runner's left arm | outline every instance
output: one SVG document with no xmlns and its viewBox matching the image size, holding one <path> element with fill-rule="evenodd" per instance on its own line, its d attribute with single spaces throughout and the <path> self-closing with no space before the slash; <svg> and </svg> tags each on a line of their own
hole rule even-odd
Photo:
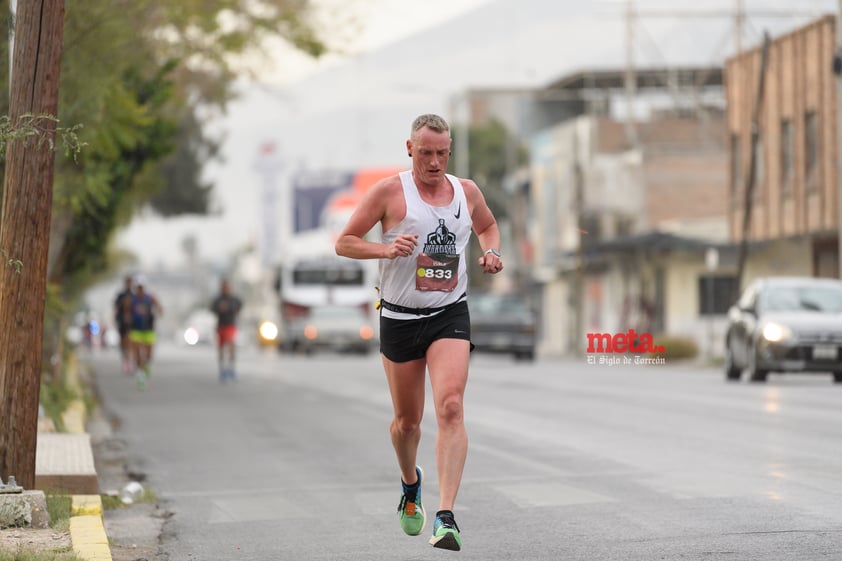
<svg viewBox="0 0 842 561">
<path fill-rule="evenodd" d="M 462 179 L 463 188 L 465 192 L 472 218 L 474 232 L 484 253 L 478 260 L 478 263 L 485 273 L 495 273 L 502 269 L 502 260 L 495 255 L 486 253 L 490 248 L 500 251 L 500 234 L 497 222 L 480 189 L 473 181 Z"/>
</svg>

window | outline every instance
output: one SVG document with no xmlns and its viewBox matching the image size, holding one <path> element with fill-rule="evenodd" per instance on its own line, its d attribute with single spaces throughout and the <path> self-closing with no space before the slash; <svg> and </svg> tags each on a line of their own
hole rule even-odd
<svg viewBox="0 0 842 561">
<path fill-rule="evenodd" d="M 703 316 L 718 315 L 725 314 L 733 303 L 734 296 L 737 285 L 737 281 L 736 276 L 724 275 L 703 275 L 698 278 L 699 300 L 699 314 Z"/>
<path fill-rule="evenodd" d="M 782 193 L 791 194 L 793 187 L 792 183 L 794 174 L 794 140 L 792 123 L 790 119 L 784 118 L 781 122 L 780 136 L 781 150 L 780 157 L 781 167 L 780 172 Z"/>
<path fill-rule="evenodd" d="M 805 179 L 807 190 L 815 190 L 818 186 L 818 144 L 819 140 L 818 131 L 818 121 L 816 111 L 808 111 L 805 115 Z"/>
</svg>

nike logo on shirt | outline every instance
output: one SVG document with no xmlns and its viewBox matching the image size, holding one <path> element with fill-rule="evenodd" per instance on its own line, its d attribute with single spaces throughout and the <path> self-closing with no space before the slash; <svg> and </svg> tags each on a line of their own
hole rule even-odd
<svg viewBox="0 0 842 561">
<path fill-rule="evenodd" d="M 461 212 L 461 201 L 459 201 L 459 205 L 457 209 L 457 211 L 454 216 L 457 220 L 460 218 Z"/>
</svg>

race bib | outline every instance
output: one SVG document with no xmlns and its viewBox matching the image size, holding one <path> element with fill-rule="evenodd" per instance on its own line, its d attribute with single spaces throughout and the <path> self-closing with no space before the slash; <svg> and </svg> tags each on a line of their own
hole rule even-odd
<svg viewBox="0 0 842 561">
<path fill-rule="evenodd" d="M 458 272 L 460 259 L 459 255 L 436 254 L 432 256 L 425 253 L 420 253 L 417 259 L 416 276 L 416 290 L 423 291 L 432 291 L 451 292 L 456 288 L 458 281 Z"/>
</svg>

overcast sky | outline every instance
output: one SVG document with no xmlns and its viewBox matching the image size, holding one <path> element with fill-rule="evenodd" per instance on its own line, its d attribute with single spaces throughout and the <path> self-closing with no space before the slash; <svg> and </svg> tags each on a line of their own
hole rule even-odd
<svg viewBox="0 0 842 561">
<path fill-rule="evenodd" d="M 248 62 L 261 70 L 260 82 L 241 83 L 242 96 L 213 128 L 220 134 L 225 131 L 224 162 L 207 165 L 207 177 L 216 183 L 215 200 L 224 213 L 216 218 L 138 219 L 118 237 L 120 244 L 139 255 L 145 268 L 180 262 L 180 241 L 187 235 L 196 235 L 201 255 L 218 261 L 243 244 L 260 237 L 262 214 L 260 194 L 264 181 L 256 169 L 259 147 L 268 141 L 277 144 L 279 172 L 276 183 L 282 202 L 290 174 L 301 168 L 354 169 L 369 166 L 408 165 L 404 145 L 411 120 L 421 112 L 438 112 L 448 117 L 454 95 L 471 87 L 540 87 L 568 73 L 591 68 L 622 68 L 626 60 L 625 1 L 535 0 L 319 0 L 335 23 L 330 35 L 349 55 L 316 63 L 273 44 L 273 60 L 253 58 Z M 640 14 L 635 27 L 634 58 L 637 66 L 718 65 L 733 54 L 736 43 L 734 20 L 735 0 L 635 0 Z M 800 26 L 823 13 L 836 13 L 837 0 L 745 0 L 747 15 L 743 46 L 756 46 L 767 28 L 774 36 Z M 276 211 L 278 223 L 285 220 L 282 207 Z"/>
</svg>

